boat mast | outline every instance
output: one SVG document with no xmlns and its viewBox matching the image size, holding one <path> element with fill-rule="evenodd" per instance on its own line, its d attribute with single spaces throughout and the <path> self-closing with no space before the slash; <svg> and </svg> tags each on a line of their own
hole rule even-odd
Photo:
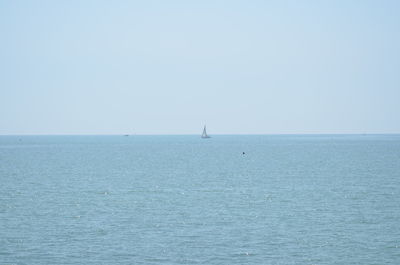
<svg viewBox="0 0 400 265">
<path fill-rule="evenodd" d="M 206 129 L 206 125 L 204 125 L 203 133 L 202 133 L 201 137 L 204 138 L 209 138 L 211 137 L 207 135 Z"/>
</svg>

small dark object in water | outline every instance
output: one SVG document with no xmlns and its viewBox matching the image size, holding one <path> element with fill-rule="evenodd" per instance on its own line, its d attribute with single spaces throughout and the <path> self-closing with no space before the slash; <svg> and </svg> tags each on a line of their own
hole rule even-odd
<svg viewBox="0 0 400 265">
<path fill-rule="evenodd" d="M 245 153 L 246 152 L 242 152 L 243 156 Z"/>
</svg>

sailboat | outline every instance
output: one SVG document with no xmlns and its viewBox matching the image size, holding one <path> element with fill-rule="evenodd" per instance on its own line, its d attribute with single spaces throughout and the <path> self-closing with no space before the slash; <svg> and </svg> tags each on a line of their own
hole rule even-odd
<svg viewBox="0 0 400 265">
<path fill-rule="evenodd" d="M 205 125 L 203 131 L 203 132 L 201 136 L 201 138 L 211 138 L 208 134 L 207 136 L 206 127 Z"/>
</svg>

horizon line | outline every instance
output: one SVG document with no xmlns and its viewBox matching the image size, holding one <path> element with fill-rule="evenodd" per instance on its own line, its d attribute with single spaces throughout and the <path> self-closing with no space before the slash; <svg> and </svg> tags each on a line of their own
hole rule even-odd
<svg viewBox="0 0 400 265">
<path fill-rule="evenodd" d="M 264 136 L 289 135 L 287 136 L 294 135 L 400 135 L 400 132 L 391 133 L 385 132 L 380 133 L 234 133 L 236 134 L 222 133 L 210 134 L 210 136 L 255 136 Z M 66 134 L 58 133 L 56 134 L 0 134 L 0 136 L 201 136 L 201 134 L 143 134 Z"/>
</svg>

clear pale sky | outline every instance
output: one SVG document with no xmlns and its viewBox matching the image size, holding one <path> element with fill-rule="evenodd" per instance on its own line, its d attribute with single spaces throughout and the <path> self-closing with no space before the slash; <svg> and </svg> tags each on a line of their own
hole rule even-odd
<svg viewBox="0 0 400 265">
<path fill-rule="evenodd" d="M 209 134 L 339 133 L 400 133 L 400 1 L 347 1 L 257 1 L 204 1 L 26 1 L 0 0 L 0 134 L 200 134 L 206 122 Z"/>
</svg>

